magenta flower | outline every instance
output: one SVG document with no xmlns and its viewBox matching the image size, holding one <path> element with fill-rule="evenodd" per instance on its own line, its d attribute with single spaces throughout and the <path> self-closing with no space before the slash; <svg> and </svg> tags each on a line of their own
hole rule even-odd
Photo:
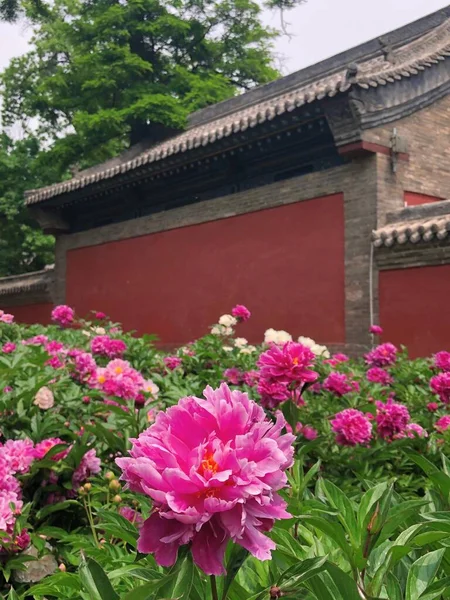
<svg viewBox="0 0 450 600">
<path fill-rule="evenodd" d="M 91 354 L 78 349 L 73 349 L 68 352 L 68 356 L 71 360 L 72 372 L 72 376 L 76 379 L 82 382 L 88 382 L 95 374 L 97 367 L 95 360 Z"/>
<path fill-rule="evenodd" d="M 248 308 L 243 305 L 236 305 L 232 310 L 231 312 L 232 316 L 233 316 L 239 321 L 245 322 L 246 321 L 251 317 L 251 313 L 248 309 Z"/>
<path fill-rule="evenodd" d="M 169 370 L 174 370 L 182 365 L 182 359 L 176 356 L 168 356 L 163 359 L 164 363 Z"/>
<path fill-rule="evenodd" d="M 394 381 L 393 377 L 385 370 L 379 367 L 372 367 L 366 372 L 366 377 L 369 382 L 376 383 L 386 386 L 392 384 Z"/>
<path fill-rule="evenodd" d="M 37 335 L 22 341 L 23 346 L 24 345 L 33 345 L 37 346 L 42 345 L 46 345 L 48 341 L 48 337 L 47 336 L 43 334 L 38 334 L 40 335 Z"/>
<path fill-rule="evenodd" d="M 99 320 L 103 320 L 107 319 L 107 315 L 103 312 L 99 311 L 95 311 L 94 314 L 95 319 Z"/>
<path fill-rule="evenodd" d="M 192 397 L 182 398 L 177 405 L 157 414 L 155 422 L 132 443 L 131 458 L 120 458 L 115 461 L 123 470 L 122 477 L 133 491 L 149 495 L 154 501 L 154 511 L 141 528 L 138 549 L 144 553 L 154 553 L 157 564 L 168 566 L 175 564 L 179 546 L 190 543 L 194 561 L 206 574 L 224 574 L 223 560 L 226 546 L 230 539 L 245 548 L 260 560 L 268 560 L 276 545 L 263 534 L 271 529 L 276 519 L 289 518 L 285 503 L 277 493 L 288 482 L 284 471 L 293 463 L 293 435 L 281 433 L 286 422 L 280 414 L 275 424 L 266 419 L 264 411 L 244 393 L 230 390 L 225 383 L 217 390 L 207 387 L 204 393 L 206 399 Z"/>
<path fill-rule="evenodd" d="M 272 381 L 285 384 L 289 384 L 293 383 L 297 385 L 308 382 L 313 382 L 318 378 L 318 374 L 309 368 L 312 367 L 315 356 L 311 350 L 302 344 L 293 342 L 287 342 L 281 347 L 275 344 L 271 345 L 269 349 L 261 354 L 257 362 L 260 372 L 262 378 Z"/>
<path fill-rule="evenodd" d="M 71 325 L 74 321 L 74 317 L 75 315 L 74 310 L 70 307 L 66 305 L 59 305 L 54 308 L 51 314 L 52 320 L 56 323 L 64 327 Z"/>
<path fill-rule="evenodd" d="M 48 354 L 52 356 L 62 352 L 64 349 L 64 344 L 55 340 L 53 340 L 46 343 L 45 344 L 45 349 Z"/>
<path fill-rule="evenodd" d="M 8 354 L 14 352 L 16 349 L 16 344 L 12 342 L 6 342 L 2 347 L 2 352 Z"/>
<path fill-rule="evenodd" d="M 243 379 L 244 383 L 250 387 L 254 387 L 257 385 L 259 378 L 259 372 L 255 370 L 251 370 L 249 371 L 244 373 L 243 375 Z"/>
<path fill-rule="evenodd" d="M 430 383 L 430 387 L 433 392 L 437 395 L 442 402 L 446 404 L 450 404 L 450 372 L 444 372 L 436 375 L 431 378 Z"/>
<path fill-rule="evenodd" d="M 440 351 L 434 355 L 434 366 L 438 369 L 442 370 L 443 371 L 450 371 L 450 353 L 446 351 Z"/>
<path fill-rule="evenodd" d="M 240 369 L 236 368 L 237 367 L 233 367 L 225 370 L 223 374 L 227 381 L 233 385 L 240 385 L 243 379 L 243 374 Z"/>
<path fill-rule="evenodd" d="M 365 415 L 361 411 L 354 409 L 346 409 L 336 414 L 331 423 L 332 429 L 336 434 L 336 441 L 339 445 L 352 446 L 359 445 L 367 445 L 370 441 L 372 434 L 372 425 Z"/>
<path fill-rule="evenodd" d="M 59 438 L 49 438 L 40 442 L 36 445 L 34 449 L 35 457 L 40 460 L 48 453 L 50 449 L 57 445 L 68 444 Z M 66 457 L 70 450 L 70 446 L 67 446 L 67 449 L 62 451 L 51 457 L 51 460 L 56 461 L 62 460 Z"/>
<path fill-rule="evenodd" d="M 427 404 L 427 409 L 431 412 L 436 412 L 439 408 L 439 407 L 438 403 L 434 402 L 431 402 Z"/>
<path fill-rule="evenodd" d="M 334 367 L 341 363 L 344 363 L 349 361 L 349 357 L 346 355 L 342 353 L 337 353 L 334 355 L 329 359 L 324 360 L 323 362 L 327 364 L 329 364 Z"/>
<path fill-rule="evenodd" d="M 125 352 L 127 348 L 126 344 L 122 340 L 110 338 L 108 335 L 100 335 L 92 339 L 91 344 L 91 349 L 92 353 L 101 356 L 107 357 L 111 359 L 117 358 L 121 358 Z"/>
<path fill-rule="evenodd" d="M 11 314 L 6 313 L 2 310 L 0 310 L 0 322 L 3 322 L 7 324 L 12 324 L 14 320 L 14 316 Z"/>
<path fill-rule="evenodd" d="M 257 384 L 257 390 L 260 395 L 260 401 L 262 406 L 269 409 L 275 408 L 280 404 L 291 398 L 292 394 L 287 385 L 285 384 L 260 378 Z"/>
<path fill-rule="evenodd" d="M 376 347 L 369 352 L 365 356 L 366 363 L 372 367 L 384 367 L 389 366 L 394 364 L 396 360 L 397 348 L 393 344 L 389 343 L 385 343 Z"/>
<path fill-rule="evenodd" d="M 142 515 L 130 507 L 124 506 L 119 509 L 119 514 L 138 527 L 142 526 L 144 522 Z"/>
<path fill-rule="evenodd" d="M 35 457 L 34 450 L 34 445 L 31 439 L 26 439 L 22 440 L 8 440 L 0 449 L 2 455 L 6 460 L 11 474 L 22 473 L 20 474 L 27 473 Z"/>
<path fill-rule="evenodd" d="M 410 416 L 408 410 L 404 405 L 387 400 L 389 401 L 385 403 L 376 400 L 377 415 L 376 413 L 377 430 L 379 437 L 388 441 L 394 439 L 400 434 L 404 434 L 410 420 Z"/>
<path fill-rule="evenodd" d="M 135 400 L 138 395 L 148 387 L 146 382 L 141 374 L 130 366 L 129 362 L 120 359 L 116 359 L 109 362 L 106 368 L 98 368 L 94 377 L 90 384 L 100 389 L 108 396 L 115 396 L 127 400 Z"/>
<path fill-rule="evenodd" d="M 359 391 L 359 384 L 355 381 L 349 380 L 347 375 L 335 372 L 328 375 L 324 382 L 322 388 L 330 392 L 339 397 L 341 397 L 347 394 L 355 391 Z"/>
<path fill-rule="evenodd" d="M 101 463 L 100 459 L 96 456 L 96 449 L 92 449 L 86 452 L 77 468 L 75 470 L 72 477 L 72 486 L 74 490 L 77 490 L 79 486 L 93 475 L 98 474 L 100 471 Z"/>
<path fill-rule="evenodd" d="M 410 438 L 416 438 L 414 437 L 424 438 L 428 437 L 428 433 L 427 432 L 423 427 L 416 423 L 410 423 L 406 426 L 405 433 L 406 431 L 406 436 Z"/>
<path fill-rule="evenodd" d="M 436 422 L 434 426 L 436 430 L 440 433 L 442 433 L 448 429 L 449 429 L 450 425 L 450 415 L 446 415 L 444 416 L 443 416 Z"/>
<path fill-rule="evenodd" d="M 22 509 L 23 503 L 15 492 L 3 490 L 0 490 L 0 531 L 11 534 L 13 532 L 16 519 Z"/>
<path fill-rule="evenodd" d="M 311 441 L 317 438 L 318 434 L 317 430 L 310 426 L 306 425 L 304 425 L 300 422 L 298 422 L 296 426 L 296 430 L 297 434 L 303 436 L 306 440 Z"/>
<path fill-rule="evenodd" d="M 382 335 L 383 333 L 383 329 L 378 325 L 372 325 L 369 330 L 370 333 L 374 335 Z"/>
</svg>

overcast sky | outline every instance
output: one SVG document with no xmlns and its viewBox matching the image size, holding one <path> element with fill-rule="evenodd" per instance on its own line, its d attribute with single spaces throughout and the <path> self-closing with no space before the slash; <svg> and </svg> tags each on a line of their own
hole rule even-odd
<svg viewBox="0 0 450 600">
<path fill-rule="evenodd" d="M 387 32 L 446 6 L 450 1 L 438 0 L 308 0 L 308 2 L 285 14 L 291 38 L 283 37 L 276 42 L 276 53 L 285 74 L 297 70 Z M 0 24 L 0 70 L 6 66 L 10 58 L 26 51 L 29 32 L 23 25 L 10 25 Z M 280 20 L 279 12 L 267 12 L 264 17 L 267 23 L 274 26 L 279 26 Z"/>
</svg>

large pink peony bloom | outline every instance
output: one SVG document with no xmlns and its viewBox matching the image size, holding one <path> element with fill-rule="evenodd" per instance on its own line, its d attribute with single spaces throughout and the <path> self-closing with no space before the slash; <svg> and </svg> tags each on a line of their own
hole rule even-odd
<svg viewBox="0 0 450 600">
<path fill-rule="evenodd" d="M 108 396 L 115 396 L 127 400 L 136 399 L 142 391 L 145 391 L 147 384 L 142 375 L 132 367 L 129 362 L 120 359 L 116 359 L 109 362 L 106 368 L 98 368 L 94 379 L 92 385 L 98 387 Z"/>
<path fill-rule="evenodd" d="M 354 446 L 358 444 L 365 445 L 369 443 L 372 435 L 372 425 L 365 415 L 361 411 L 349 408 L 337 413 L 331 422 L 332 428 L 336 435 L 336 442 L 341 445 Z"/>
<path fill-rule="evenodd" d="M 271 409 L 276 407 L 280 404 L 292 397 L 292 393 L 285 384 L 264 379 L 259 379 L 257 386 L 257 390 L 260 395 L 260 401 L 263 407 Z"/>
<path fill-rule="evenodd" d="M 0 449 L 1 454 L 8 464 L 11 474 L 22 473 L 27 473 L 35 457 L 34 446 L 33 442 L 29 439 L 24 440 L 8 440 Z"/>
<path fill-rule="evenodd" d="M 434 426 L 436 430 L 440 433 L 442 433 L 447 430 L 450 426 L 450 415 L 447 415 L 443 416 L 436 422 Z"/>
<path fill-rule="evenodd" d="M 430 383 L 430 387 L 433 392 L 438 395 L 441 401 L 446 404 L 450 404 L 450 372 L 444 372 L 436 375 L 431 378 Z"/>
<path fill-rule="evenodd" d="M 226 546 L 230 539 L 245 548 L 260 560 L 269 559 L 275 544 L 263 534 L 271 529 L 276 519 L 289 518 L 285 503 L 277 493 L 288 482 L 284 472 L 293 462 L 293 435 L 281 433 L 286 422 L 280 414 L 275 424 L 266 419 L 264 411 L 244 393 L 231 390 L 223 383 L 217 391 L 207 386 L 204 399 L 192 397 L 182 398 L 177 405 L 164 412 L 159 412 L 153 425 L 134 440 L 130 458 L 120 458 L 115 461 L 123 470 L 122 477 L 133 491 L 146 494 L 154 500 L 154 511 L 142 527 L 138 544 L 139 552 L 154 553 L 156 561 L 164 567 L 175 564 L 179 546 L 190 543 L 194 562 L 207 574 L 224 574 L 223 559 Z"/>
<path fill-rule="evenodd" d="M 380 367 L 373 367 L 369 369 L 366 374 L 367 381 L 374 383 L 378 383 L 386 386 L 392 384 L 394 381 L 393 377 L 385 370 Z"/>
<path fill-rule="evenodd" d="M 338 372 L 331 372 L 327 377 L 324 382 L 322 388 L 330 392 L 339 397 L 341 397 L 347 394 L 355 391 L 359 391 L 359 386 L 358 382 L 350 380 L 346 374 L 336 373 Z"/>
<path fill-rule="evenodd" d="M 45 456 L 53 446 L 67 444 L 62 439 L 58 438 L 48 438 L 43 440 L 36 445 L 34 449 L 35 457 L 40 460 L 44 458 Z M 69 452 L 71 448 L 67 445 L 67 449 L 60 452 L 50 458 L 54 461 L 58 461 L 65 458 Z"/>
<path fill-rule="evenodd" d="M 260 369 L 261 377 L 270 381 L 287 384 L 292 383 L 300 384 L 307 382 L 313 382 L 318 378 L 318 374 L 311 370 L 315 356 L 311 350 L 302 344 L 293 342 L 287 342 L 281 347 L 273 343 L 269 349 L 260 355 L 257 364 Z"/>
<path fill-rule="evenodd" d="M 389 400 L 386 404 L 380 401 L 376 401 L 377 414 L 376 415 L 377 429 L 379 437 L 388 440 L 396 439 L 406 432 L 407 426 L 410 420 L 410 416 L 408 410 L 404 405 Z"/>
<path fill-rule="evenodd" d="M 117 358 L 121 358 L 127 349 L 126 344 L 122 340 L 118 339 L 111 338 L 107 335 L 100 335 L 92 339 L 91 344 L 91 349 L 92 353 L 98 355 L 107 357 L 111 359 Z"/>
<path fill-rule="evenodd" d="M 397 348 L 393 344 L 389 343 L 384 343 L 374 348 L 368 353 L 365 356 L 366 363 L 370 366 L 375 367 L 384 367 L 392 365 L 395 363 L 397 356 Z"/>
<path fill-rule="evenodd" d="M 59 305 L 54 308 L 51 314 L 52 320 L 56 323 L 62 326 L 67 326 L 71 325 L 74 321 L 74 317 L 75 315 L 74 310 L 70 307 L 66 305 Z"/>
<path fill-rule="evenodd" d="M 434 366 L 438 369 L 442 370 L 443 371 L 450 371 L 450 353 L 446 351 L 440 351 L 435 354 L 433 358 L 434 360 Z"/>
</svg>

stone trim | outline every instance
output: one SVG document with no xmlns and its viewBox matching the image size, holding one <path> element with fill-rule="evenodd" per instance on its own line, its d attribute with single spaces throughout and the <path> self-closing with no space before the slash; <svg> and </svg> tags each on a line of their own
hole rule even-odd
<svg viewBox="0 0 450 600">
<path fill-rule="evenodd" d="M 450 244 L 446 241 L 435 240 L 431 243 L 421 242 L 414 244 L 407 244 L 393 248 L 383 247 L 375 250 L 375 264 L 379 270 L 389 270 L 420 267 L 444 265 L 450 263 Z"/>
<path fill-rule="evenodd" d="M 53 285 L 54 269 L 53 265 L 42 270 L 15 276 L 0 278 L 0 306 L 9 306 L 7 307 L 53 302 Z"/>
</svg>

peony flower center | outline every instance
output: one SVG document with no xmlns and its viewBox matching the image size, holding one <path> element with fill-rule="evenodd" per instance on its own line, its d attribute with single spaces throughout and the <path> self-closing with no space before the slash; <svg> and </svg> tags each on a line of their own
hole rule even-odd
<svg viewBox="0 0 450 600">
<path fill-rule="evenodd" d="M 104 375 L 99 375 L 98 378 L 98 382 L 102 384 L 105 383 L 106 378 L 105 377 Z"/>
<path fill-rule="evenodd" d="M 122 367 L 119 367 L 119 366 L 114 369 L 114 370 L 116 374 L 121 374 L 123 371 Z"/>
<path fill-rule="evenodd" d="M 215 488 L 208 488 L 201 491 L 197 492 L 196 497 L 199 498 L 209 498 L 216 497 L 218 490 Z"/>
<path fill-rule="evenodd" d="M 200 465 L 200 469 L 199 469 L 202 474 L 206 471 L 208 471 L 214 474 L 216 474 L 219 469 L 219 466 L 213 457 L 213 453 L 209 451 L 207 451 L 204 456 L 203 460 Z"/>
<path fill-rule="evenodd" d="M 298 357 L 294 357 L 293 359 L 293 363 L 294 365 L 298 365 L 299 363 L 299 359 Z"/>
</svg>

